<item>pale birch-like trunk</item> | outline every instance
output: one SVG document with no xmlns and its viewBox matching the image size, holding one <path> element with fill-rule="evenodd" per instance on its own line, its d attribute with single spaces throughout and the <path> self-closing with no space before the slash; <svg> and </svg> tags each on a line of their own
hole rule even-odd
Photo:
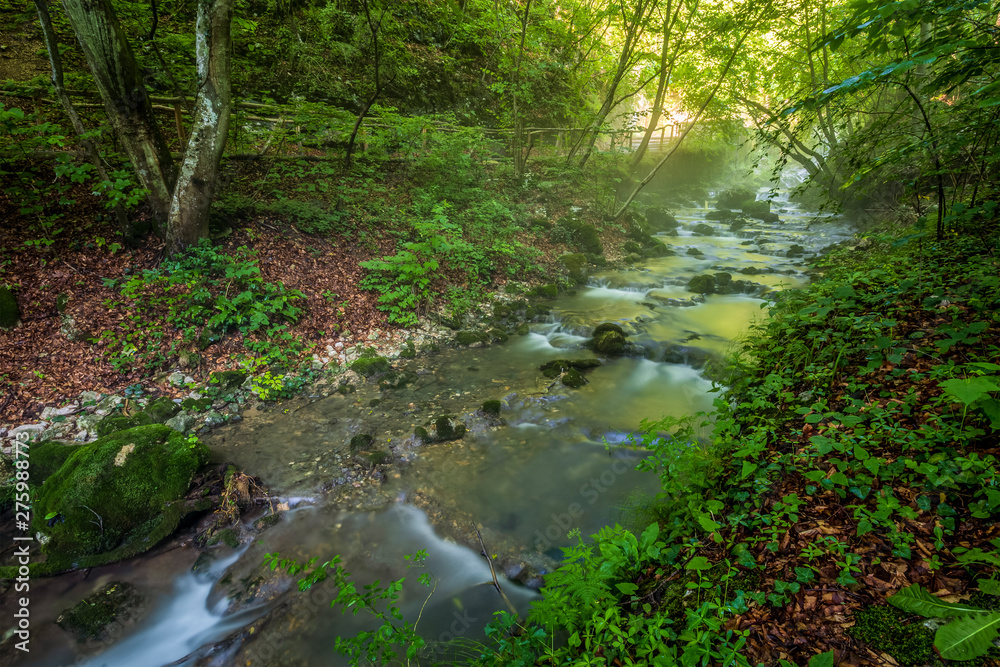
<svg viewBox="0 0 1000 667">
<path fill-rule="evenodd" d="M 170 203 L 166 239 L 168 254 L 172 254 L 209 236 L 209 211 L 218 185 L 219 167 L 228 135 L 231 107 L 231 30 L 233 0 L 198 0 L 196 28 L 196 59 L 199 84 L 190 136 Z"/>
</svg>

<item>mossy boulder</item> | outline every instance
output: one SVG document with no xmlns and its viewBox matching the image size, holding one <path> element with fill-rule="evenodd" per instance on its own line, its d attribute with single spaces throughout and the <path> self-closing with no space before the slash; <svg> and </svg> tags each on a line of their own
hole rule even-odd
<svg viewBox="0 0 1000 667">
<path fill-rule="evenodd" d="M 637 242 L 629 240 L 625 242 L 622 248 L 625 253 L 635 253 L 637 254 L 641 252 L 642 248 Z"/>
<path fill-rule="evenodd" d="M 412 340 L 406 342 L 399 352 L 399 356 L 402 358 L 416 358 L 417 352 L 415 346 Z"/>
<path fill-rule="evenodd" d="M 210 383 L 218 385 L 219 389 L 223 392 L 230 392 L 240 387 L 245 382 L 247 375 L 241 371 L 231 370 L 229 371 L 221 371 L 212 373 L 210 377 Z"/>
<path fill-rule="evenodd" d="M 587 346 L 599 354 L 614 355 L 620 355 L 624 353 L 627 345 L 626 335 L 623 330 L 619 325 L 612 323 L 604 323 L 597 326 L 594 331 L 591 339 L 587 342 Z"/>
<path fill-rule="evenodd" d="M 515 329 L 515 334 L 521 336 L 526 335 L 530 333 L 530 325 L 527 323 L 520 323 Z"/>
<path fill-rule="evenodd" d="M 354 436 L 351 438 L 349 446 L 351 453 L 356 454 L 360 452 L 368 450 L 372 448 L 375 442 L 373 434 L 363 433 Z"/>
<path fill-rule="evenodd" d="M 423 442 L 430 442 L 431 438 L 427 429 L 421 426 L 417 426 L 414 430 L 414 436 Z"/>
<path fill-rule="evenodd" d="M 705 295 L 716 293 L 716 284 L 715 277 L 711 275 L 702 274 L 693 277 L 688 283 L 687 288 L 692 292 Z"/>
<path fill-rule="evenodd" d="M 451 415 L 445 415 L 438 417 L 435 421 L 436 439 L 442 441 L 447 441 L 461 439 L 464 435 L 466 431 L 466 425 Z"/>
<path fill-rule="evenodd" d="M 577 245 L 587 253 L 598 255 L 602 255 L 604 251 L 603 245 L 601 241 L 596 227 L 590 224 L 584 224 L 575 232 L 574 237 Z"/>
<path fill-rule="evenodd" d="M 802 257 L 805 252 L 805 248 L 801 245 L 797 244 L 792 244 L 786 252 L 786 257 L 791 258 Z"/>
<path fill-rule="evenodd" d="M 488 334 L 490 341 L 497 343 L 506 343 L 509 339 L 509 334 L 501 329 L 497 328 L 489 330 Z"/>
<path fill-rule="evenodd" d="M 501 401 L 496 399 L 483 402 L 481 409 L 482 413 L 493 418 L 499 417 L 501 411 L 502 405 Z"/>
<path fill-rule="evenodd" d="M 11 329 L 18 323 L 20 316 L 19 307 L 12 290 L 6 286 L 0 286 L 0 329 Z"/>
<path fill-rule="evenodd" d="M 378 374 L 388 372 L 391 367 L 389 362 L 385 357 L 377 356 L 363 356 L 352 363 L 349 369 L 367 378 Z"/>
<path fill-rule="evenodd" d="M 697 235 L 707 236 L 711 236 L 715 234 L 715 230 L 712 226 L 705 223 L 699 223 L 692 228 L 692 232 Z"/>
<path fill-rule="evenodd" d="M 165 397 L 161 397 L 150 402 L 143 411 L 151 418 L 153 423 L 164 423 L 181 411 L 181 406 L 169 398 Z"/>
<path fill-rule="evenodd" d="M 675 217 L 666 211 L 663 207 L 657 206 L 646 208 L 645 216 L 652 231 L 664 231 L 678 227 L 679 224 Z"/>
<path fill-rule="evenodd" d="M 511 315 L 511 308 L 507 305 L 503 303 L 495 303 L 493 307 L 493 316 L 500 319 L 508 317 Z"/>
<path fill-rule="evenodd" d="M 563 385 L 569 388 L 577 388 L 581 387 L 588 382 L 581 372 L 573 368 L 571 368 L 564 373 L 561 380 Z"/>
<path fill-rule="evenodd" d="M 583 283 L 587 280 L 588 274 L 588 265 L 586 257 L 583 253 L 566 253 L 559 256 L 559 260 L 566 269 L 571 279 L 578 284 Z"/>
<path fill-rule="evenodd" d="M 746 200 L 754 200 L 756 196 L 756 192 L 748 187 L 736 187 L 720 192 L 717 198 L 717 206 L 721 208 L 728 208 L 732 209 L 739 208 Z"/>
<path fill-rule="evenodd" d="M 720 221 L 727 221 L 735 218 L 737 214 L 727 209 L 723 209 L 721 210 L 708 211 L 705 215 L 706 220 Z"/>
<path fill-rule="evenodd" d="M 694 256 L 699 257 L 705 255 L 700 249 L 696 247 L 691 247 L 693 248 L 688 248 L 685 254 L 690 256 Z"/>
<path fill-rule="evenodd" d="M 51 441 L 46 441 L 32 445 L 30 450 L 31 476 L 31 483 L 39 486 L 49 477 L 61 468 L 68 458 L 80 447 L 85 446 L 78 444 L 67 444 Z"/>
<path fill-rule="evenodd" d="M 665 244 L 655 241 L 652 245 L 648 246 L 642 250 L 642 254 L 647 257 L 662 257 L 673 256 L 677 253 Z"/>
<path fill-rule="evenodd" d="M 151 417 L 144 412 L 139 412 L 132 416 L 110 415 L 103 418 L 96 426 L 96 431 L 98 438 L 117 432 L 154 423 Z"/>
<path fill-rule="evenodd" d="M 489 341 L 489 335 L 483 332 L 470 330 L 465 330 L 457 333 L 454 339 L 455 344 L 462 346 L 468 346 L 477 343 L 483 343 Z"/>
<path fill-rule="evenodd" d="M 535 293 L 539 296 L 553 298 L 558 295 L 558 286 L 554 284 L 548 284 L 539 286 L 535 289 Z"/>
<path fill-rule="evenodd" d="M 175 530 L 180 520 L 189 510 L 182 501 L 196 472 L 209 460 L 209 449 L 199 441 L 190 442 L 184 436 L 164 425 L 148 425 L 117 432 L 76 448 L 61 467 L 43 483 L 36 499 L 33 529 L 45 537 L 42 549 L 51 559 L 89 567 L 133 556 L 150 548 Z M 50 527 L 46 521 L 59 517 Z"/>
<path fill-rule="evenodd" d="M 58 626 L 73 635 L 79 641 L 104 639 L 111 635 L 109 626 L 116 625 L 118 629 L 136 619 L 139 609 L 143 602 L 143 598 L 132 585 L 126 582 L 110 582 L 72 607 L 63 611 L 55 621 Z"/>
</svg>

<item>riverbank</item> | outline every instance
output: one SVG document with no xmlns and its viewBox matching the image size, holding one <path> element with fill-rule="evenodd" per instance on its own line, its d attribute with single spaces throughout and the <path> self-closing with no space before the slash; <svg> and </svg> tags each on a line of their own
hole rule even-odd
<svg viewBox="0 0 1000 667">
<path fill-rule="evenodd" d="M 1000 301 L 997 220 L 985 216 L 944 240 L 900 231 L 871 235 L 856 250 L 835 252 L 817 263 L 824 275 L 802 290 L 787 291 L 732 358 L 728 390 L 717 399 L 710 439 L 695 437 L 699 419 L 648 422 L 640 444 L 653 452 L 647 467 L 659 475 L 663 492 L 644 508 L 650 528 L 633 532 L 609 529 L 573 551 L 530 616 L 550 633 L 573 630 L 581 640 L 559 648 L 522 642 L 555 663 L 598 653 L 611 664 L 663 655 L 738 664 L 929 665 L 968 657 L 983 665 L 1000 665 L 995 626 L 1000 608 L 1000 486 L 1000 374 Z M 938 609 L 907 604 L 901 598 L 921 595 Z M 965 635 L 949 619 L 967 617 Z M 943 617 L 925 626 L 920 616 Z M 946 607 L 961 601 L 970 611 Z M 637 639 L 657 636 L 658 646 Z M 637 641 L 617 641 L 625 631 Z"/>
</svg>

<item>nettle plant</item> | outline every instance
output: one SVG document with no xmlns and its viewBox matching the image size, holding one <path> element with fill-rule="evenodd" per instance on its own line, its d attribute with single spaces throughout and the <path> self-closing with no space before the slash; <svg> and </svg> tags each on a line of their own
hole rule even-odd
<svg viewBox="0 0 1000 667">
<path fill-rule="evenodd" d="M 231 256 L 222 252 L 206 241 L 164 262 L 158 267 L 130 277 L 119 286 L 126 303 L 108 300 L 107 307 L 128 306 L 131 312 L 144 312 L 141 322 L 133 317 L 123 332 L 106 332 L 101 336 L 112 341 L 112 361 L 123 363 L 136 359 L 154 367 L 164 360 L 157 339 L 164 335 L 163 328 L 148 324 L 150 311 L 160 313 L 165 324 L 181 332 L 182 344 L 206 347 L 229 333 L 244 334 L 244 347 L 273 361 L 283 361 L 302 349 L 302 345 L 288 330 L 289 324 L 297 321 L 303 311 L 299 303 L 306 296 L 298 290 L 288 290 L 283 285 L 263 282 L 253 251 L 241 246 Z"/>
</svg>

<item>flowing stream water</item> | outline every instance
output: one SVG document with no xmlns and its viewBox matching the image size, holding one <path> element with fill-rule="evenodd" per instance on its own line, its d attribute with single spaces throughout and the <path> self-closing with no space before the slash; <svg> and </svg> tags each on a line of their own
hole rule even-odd
<svg viewBox="0 0 1000 667">
<path fill-rule="evenodd" d="M 493 586 L 490 569 L 471 536 L 478 526 L 491 552 L 508 554 L 496 563 L 506 595 L 521 612 L 531 604 L 545 569 L 553 565 L 573 528 L 587 535 L 619 519 L 621 508 L 639 493 L 656 494 L 657 478 L 634 470 L 640 452 L 613 444 L 625 442 L 641 420 L 709 411 L 715 395 L 699 367 L 705 354 L 726 353 L 754 318 L 763 317 L 764 293 L 805 283 L 803 259 L 785 254 L 796 243 L 809 254 L 849 236 L 848 226 L 801 210 L 780 194 L 773 205 L 781 222 L 752 222 L 734 232 L 728 223 L 706 220 L 710 201 L 673 209 L 681 226 L 676 236 L 658 236 L 677 253 L 592 276 L 588 285 L 552 300 L 549 320 L 532 324 L 531 333 L 488 348 L 450 350 L 398 364 L 417 373 L 413 385 L 386 393 L 369 384 L 348 396 L 327 392 L 257 414 L 213 432 L 207 440 L 219 460 L 228 460 L 257 476 L 289 505 L 281 521 L 235 550 L 220 545 L 216 561 L 191 571 L 197 552 L 182 541 L 136 561 L 40 581 L 32 594 L 48 601 L 34 612 L 43 621 L 110 581 L 130 581 L 144 590 L 150 610 L 140 622 L 107 642 L 76 645 L 53 625 L 41 635 L 45 649 L 18 664 L 79 664 L 121 667 L 179 664 L 332 665 L 342 660 L 333 653 L 333 638 L 368 628 L 365 616 L 342 615 L 328 607 L 335 590 L 326 583 L 303 595 L 285 592 L 290 582 L 262 576 L 261 561 L 271 551 L 303 560 L 339 555 L 360 582 L 409 577 L 400 602 L 409 619 L 420 617 L 419 631 L 431 640 L 478 639 L 494 611 L 506 608 Z M 582 345 L 594 327 L 602 322 L 618 322 L 647 356 L 610 358 L 586 374 L 589 384 L 569 390 L 538 372 L 545 361 L 598 357 Z M 372 432 L 400 462 L 379 484 L 352 483 L 344 443 L 359 432 Z M 414 428 L 441 414 L 465 415 L 471 429 L 461 441 L 421 444 L 410 437 Z M 696 296 L 685 287 L 692 276 L 720 272 L 759 284 L 754 294 Z M 426 570 L 436 578 L 433 593 L 415 584 L 416 573 L 407 570 L 404 555 L 426 550 Z M 471 412 L 488 399 L 502 399 L 504 425 Z M 691 228 L 707 221 L 712 234 L 696 236 Z"/>
</svg>

